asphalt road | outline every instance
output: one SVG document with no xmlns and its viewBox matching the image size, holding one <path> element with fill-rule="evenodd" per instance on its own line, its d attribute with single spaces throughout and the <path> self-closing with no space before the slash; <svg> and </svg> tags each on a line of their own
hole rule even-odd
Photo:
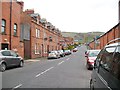
<svg viewBox="0 0 120 90">
<path fill-rule="evenodd" d="M 77 49 L 80 49 L 76 52 L 62 58 L 57 59 L 43 60 L 38 60 L 35 62 L 27 62 L 23 68 L 15 68 L 7 70 L 6 71 L 2 73 L 2 87 L 5 88 L 10 88 L 14 89 L 21 88 L 89 88 L 89 82 L 92 70 L 87 70 L 85 65 L 86 63 L 84 52 L 85 52 L 86 48 L 85 46 L 82 46 Z"/>
</svg>

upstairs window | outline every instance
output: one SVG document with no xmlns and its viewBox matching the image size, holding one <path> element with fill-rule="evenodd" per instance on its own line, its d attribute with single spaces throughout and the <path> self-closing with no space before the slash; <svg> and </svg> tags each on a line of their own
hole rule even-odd
<svg viewBox="0 0 120 90">
<path fill-rule="evenodd" d="M 40 38 L 40 30 L 38 29 L 36 29 L 36 37 L 39 38 Z"/>
<path fill-rule="evenodd" d="M 2 22 L 1 25 L 2 23 L 1 27 L 2 25 L 1 29 L 1 33 L 4 34 L 6 33 L 6 20 L 2 19 Z"/>
<path fill-rule="evenodd" d="M 17 36 L 17 24 L 15 22 L 14 27 L 14 36 Z"/>
</svg>

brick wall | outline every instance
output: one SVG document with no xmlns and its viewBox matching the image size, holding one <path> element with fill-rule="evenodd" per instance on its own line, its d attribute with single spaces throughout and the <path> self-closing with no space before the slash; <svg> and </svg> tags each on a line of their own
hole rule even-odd
<svg viewBox="0 0 120 90">
<path fill-rule="evenodd" d="M 17 50 L 17 51 L 23 58 L 27 56 L 30 58 L 36 58 L 44 56 L 47 56 L 48 51 L 55 50 L 57 50 L 62 49 L 62 45 L 60 45 L 59 41 L 63 38 L 59 32 L 60 31 L 55 29 L 50 29 L 45 26 L 40 22 L 39 23 L 40 19 L 41 19 L 39 14 L 33 12 L 35 11 L 31 9 L 27 9 L 24 13 L 23 10 L 24 2 L 19 2 L 16 0 L 13 1 L 15 2 L 12 2 L 12 7 L 10 10 L 11 5 L 10 2 L 3 2 L 2 5 L 2 20 L 3 18 L 6 22 L 6 33 L 4 34 L 2 34 L 2 41 L 1 39 L 2 45 L 5 44 L 9 45 L 8 46 L 8 49 Z M 14 24 L 18 25 L 17 26 L 17 33 L 15 37 L 14 33 Z M 36 36 L 36 30 L 37 28 L 40 32 L 39 38 L 37 37 Z M 44 36 L 46 33 L 46 36 L 47 40 L 44 40 Z M 52 41 L 49 41 L 50 37 L 52 37 Z M 36 51 L 36 44 L 37 46 L 37 54 Z M 38 15 L 37 18 L 36 20 L 36 15 Z M 29 52 L 31 54 L 26 54 Z M 11 14 L 11 18 L 10 20 L 10 16 Z M 28 34 L 29 31 L 29 36 Z M 11 13 L 10 11 L 11 9 Z M 30 15 L 31 13 L 31 17 Z M 35 18 L 34 16 L 35 14 Z M 11 20 L 11 24 L 10 22 Z M 69 43 L 71 43 L 70 41 Z M 27 46 L 28 44 L 28 48 Z"/>
<path fill-rule="evenodd" d="M 24 43 L 20 42 L 20 15 L 22 11 L 21 4 L 15 1 L 16 2 L 12 2 L 12 11 L 10 12 L 10 2 L 2 2 L 2 19 L 6 20 L 6 34 L 2 35 L 2 43 L 4 43 L 8 44 L 8 49 L 17 50 L 20 56 L 24 57 L 24 49 L 23 44 Z M 14 34 L 14 24 L 17 24 L 17 34 L 15 37 Z M 11 13 L 11 42 L 10 39 L 10 15 Z M 10 47 L 11 45 L 11 49 Z"/>
<path fill-rule="evenodd" d="M 116 39 L 116 38 L 120 38 L 120 28 L 119 28 L 119 23 L 103 35 L 98 39 L 100 42 L 99 45 L 95 47 L 95 49 L 101 49 L 104 48 L 105 45 L 112 40 Z M 95 43 L 94 41 L 90 43 L 90 45 L 89 46 L 91 47 L 91 49 L 94 49 Z M 94 42 L 94 43 L 93 43 Z"/>
<path fill-rule="evenodd" d="M 41 26 L 34 22 L 31 22 L 31 58 L 34 58 L 41 57 L 43 52 L 42 51 L 43 37 L 43 30 Z M 40 30 L 40 37 L 38 37 L 40 38 L 36 37 L 36 29 Z M 35 47 L 37 47 L 37 51 L 38 53 L 35 52 Z"/>
</svg>

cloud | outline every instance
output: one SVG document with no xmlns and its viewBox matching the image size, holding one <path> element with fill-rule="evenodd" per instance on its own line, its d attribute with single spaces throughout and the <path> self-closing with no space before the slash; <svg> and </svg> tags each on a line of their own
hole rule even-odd
<svg viewBox="0 0 120 90">
<path fill-rule="evenodd" d="M 105 32 L 112 28 L 113 26 L 117 24 L 118 20 L 118 0 L 38 0 L 32 1 L 28 0 L 24 0 L 25 4 L 25 8 L 34 8 L 36 12 L 36 13 L 40 13 L 41 17 L 43 17 L 45 18 L 54 25 L 62 31 L 81 32 L 98 31 L 105 31 Z"/>
</svg>

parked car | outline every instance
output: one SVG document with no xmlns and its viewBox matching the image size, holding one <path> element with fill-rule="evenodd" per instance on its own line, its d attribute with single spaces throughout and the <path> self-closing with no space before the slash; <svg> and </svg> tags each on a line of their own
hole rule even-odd
<svg viewBox="0 0 120 90">
<path fill-rule="evenodd" d="M 63 56 L 64 58 L 65 54 L 63 50 L 58 50 L 58 52 L 62 58 Z"/>
<path fill-rule="evenodd" d="M 53 58 L 58 59 L 56 58 L 60 58 L 60 53 L 57 51 L 50 51 L 48 55 L 48 59 Z"/>
<path fill-rule="evenodd" d="M 74 47 L 73 52 L 77 52 L 78 50 L 79 49 L 75 48 Z"/>
<path fill-rule="evenodd" d="M 64 50 L 65 55 L 70 55 L 71 53 L 71 51 L 69 50 Z"/>
<path fill-rule="evenodd" d="M 18 55 L 18 54 L 11 50 L 0 50 L 0 71 L 2 72 L 6 70 L 6 68 L 8 68 L 14 66 L 18 66 L 23 67 L 24 63 L 24 62 L 23 58 Z"/>
<path fill-rule="evenodd" d="M 97 88 L 103 88 L 107 90 L 120 90 L 120 41 L 119 43 L 115 43 L 111 44 L 105 46 L 104 49 L 101 50 L 95 61 L 94 68 L 91 76 L 90 85 L 91 90 L 93 90 Z"/>
<path fill-rule="evenodd" d="M 91 50 L 87 51 L 87 52 L 85 56 L 86 58 L 86 65 L 87 69 L 93 69 L 95 58 L 96 60 L 98 53 L 99 55 L 100 50 Z"/>
<path fill-rule="evenodd" d="M 86 50 L 85 53 L 85 55 L 88 55 L 89 51 L 90 50 Z"/>
</svg>

